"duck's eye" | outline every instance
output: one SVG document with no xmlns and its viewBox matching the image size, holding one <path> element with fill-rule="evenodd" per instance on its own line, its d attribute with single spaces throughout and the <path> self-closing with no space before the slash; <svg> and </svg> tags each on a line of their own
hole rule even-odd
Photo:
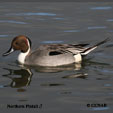
<svg viewBox="0 0 113 113">
<path fill-rule="evenodd" d="M 14 43 L 17 45 L 18 45 L 18 42 Z"/>
</svg>

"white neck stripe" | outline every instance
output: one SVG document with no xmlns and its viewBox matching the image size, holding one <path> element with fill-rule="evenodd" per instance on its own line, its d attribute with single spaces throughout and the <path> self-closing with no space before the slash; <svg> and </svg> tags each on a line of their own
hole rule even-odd
<svg viewBox="0 0 113 113">
<path fill-rule="evenodd" d="M 29 53 L 31 48 L 30 49 L 30 44 L 28 38 L 27 40 L 29 48 L 27 51 L 28 52 L 23 53 L 22 51 L 18 56 L 18 59 L 17 59 L 19 63 L 24 64 L 25 64 L 25 61 L 26 57 Z"/>
</svg>

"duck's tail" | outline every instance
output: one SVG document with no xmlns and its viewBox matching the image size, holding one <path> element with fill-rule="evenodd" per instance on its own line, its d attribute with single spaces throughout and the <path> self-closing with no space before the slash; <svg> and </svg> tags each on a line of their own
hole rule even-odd
<svg viewBox="0 0 113 113">
<path fill-rule="evenodd" d="M 93 46 L 86 49 L 82 52 L 81 51 L 81 55 L 86 55 L 95 49 L 100 45 L 105 43 L 110 39 L 108 38 L 100 42 Z"/>
</svg>

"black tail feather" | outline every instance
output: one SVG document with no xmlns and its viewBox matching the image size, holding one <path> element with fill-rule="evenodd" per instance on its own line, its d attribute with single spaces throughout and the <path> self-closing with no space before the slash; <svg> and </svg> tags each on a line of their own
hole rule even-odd
<svg viewBox="0 0 113 113">
<path fill-rule="evenodd" d="M 106 39 L 100 42 L 93 46 L 98 46 L 105 43 L 111 39 L 107 38 Z"/>
<path fill-rule="evenodd" d="M 97 48 L 98 46 L 103 44 L 110 40 L 111 39 L 107 38 L 106 39 L 98 43 L 92 47 L 87 48 L 87 49 L 82 52 L 81 51 L 81 55 L 86 55 L 90 52 Z"/>
</svg>

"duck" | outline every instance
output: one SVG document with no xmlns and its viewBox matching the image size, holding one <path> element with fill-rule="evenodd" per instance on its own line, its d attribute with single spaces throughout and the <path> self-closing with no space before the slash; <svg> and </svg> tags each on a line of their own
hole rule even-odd
<svg viewBox="0 0 113 113">
<path fill-rule="evenodd" d="M 31 49 L 32 44 L 31 39 L 24 35 L 19 35 L 15 37 L 14 38 L 11 43 L 11 46 L 9 50 L 2 55 L 5 56 L 6 56 L 14 52 L 15 51 L 20 51 L 19 56 L 18 54 L 17 60 L 20 64 L 24 65 L 41 66 L 47 66 L 51 67 L 67 65 L 75 63 L 81 63 L 83 59 L 83 57 L 87 55 L 89 53 L 96 49 L 99 45 L 106 43 L 108 40 L 108 38 L 107 38 L 100 42 L 92 46 L 88 47 L 86 47 L 90 44 L 79 43 L 81 44 L 46 44 L 39 46 L 39 48 L 33 51 Z"/>
</svg>

